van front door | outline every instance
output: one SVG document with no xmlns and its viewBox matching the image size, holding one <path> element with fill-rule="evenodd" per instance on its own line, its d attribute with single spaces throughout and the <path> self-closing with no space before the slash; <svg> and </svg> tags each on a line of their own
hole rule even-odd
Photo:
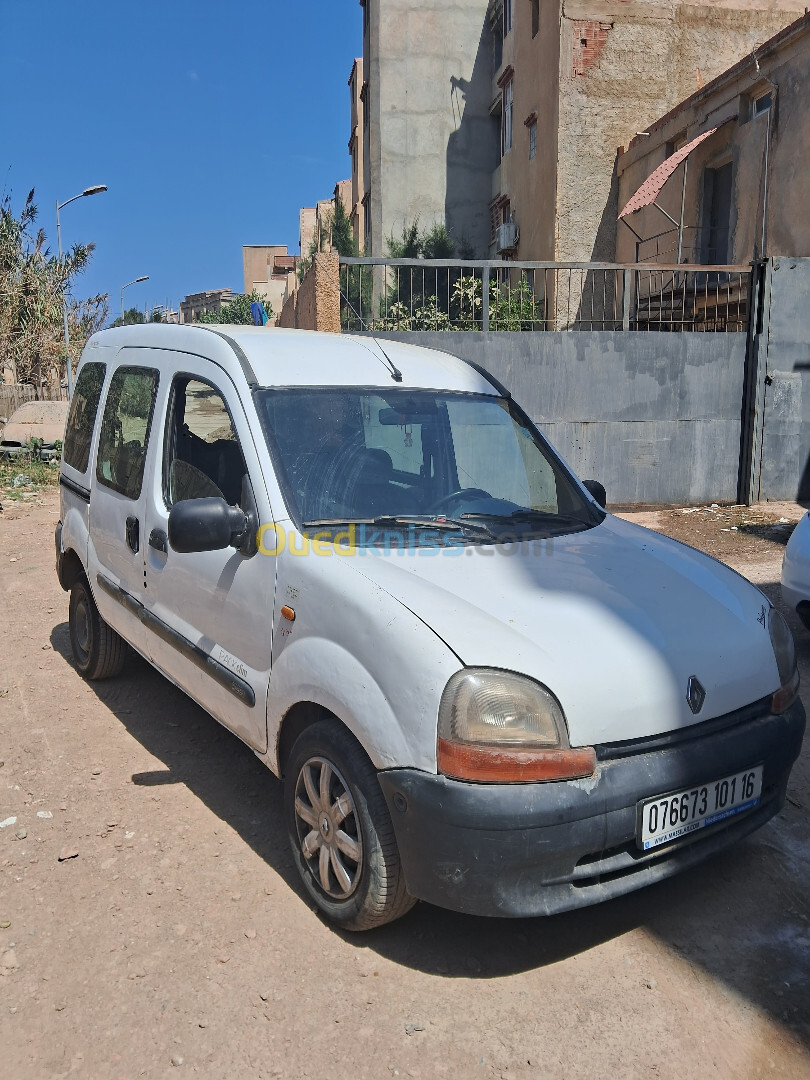
<svg viewBox="0 0 810 1080">
<path fill-rule="evenodd" d="M 222 369 L 207 360 L 183 355 L 181 372 L 174 374 L 167 398 L 163 428 L 164 454 L 150 481 L 146 510 L 146 587 L 144 595 L 150 629 L 150 659 L 198 702 L 257 751 L 267 751 L 266 699 L 270 673 L 275 581 L 275 558 L 244 547 L 182 554 L 168 545 L 168 518 L 172 505 L 182 500 L 216 497 L 255 515 L 254 527 L 273 520 L 252 435 L 236 389 Z"/>
</svg>

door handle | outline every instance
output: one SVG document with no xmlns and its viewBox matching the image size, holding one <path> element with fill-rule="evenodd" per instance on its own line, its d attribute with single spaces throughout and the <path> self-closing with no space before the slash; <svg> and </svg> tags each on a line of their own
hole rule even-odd
<svg viewBox="0 0 810 1080">
<path fill-rule="evenodd" d="M 139 550 L 139 520 L 135 517 L 128 517 L 126 520 L 126 540 L 127 544 L 133 553 L 137 554 Z"/>
<path fill-rule="evenodd" d="M 168 539 L 165 531 L 156 528 L 151 531 L 148 542 L 149 546 L 168 555 Z"/>
</svg>

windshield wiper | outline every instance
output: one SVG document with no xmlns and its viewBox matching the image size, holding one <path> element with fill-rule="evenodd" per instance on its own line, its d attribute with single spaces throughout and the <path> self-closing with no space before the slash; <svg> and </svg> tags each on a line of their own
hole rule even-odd
<svg viewBox="0 0 810 1080">
<path fill-rule="evenodd" d="M 302 528 L 335 528 L 355 525 L 383 527 L 388 526 L 403 526 L 427 530 L 460 531 L 495 539 L 495 535 L 489 527 L 481 523 L 443 517 L 439 519 L 427 516 L 391 515 L 382 515 L 373 518 L 357 519 L 315 519 L 302 522 Z"/>
<path fill-rule="evenodd" d="M 352 525 L 370 525 L 374 524 L 374 519 L 369 518 L 363 519 L 329 518 L 307 520 L 302 522 L 302 528 L 313 528 L 344 527 Z"/>
<path fill-rule="evenodd" d="M 426 516 L 392 515 L 383 515 L 375 518 L 372 523 L 379 526 L 388 525 L 403 525 L 426 529 L 435 529 L 447 531 L 472 531 L 479 534 L 494 538 L 495 534 L 484 524 L 462 520 L 467 515 L 461 515 L 462 519 L 449 518 L 444 516 L 437 518 Z"/>
<path fill-rule="evenodd" d="M 589 523 L 574 515 L 568 515 L 528 508 L 524 508 L 505 514 L 478 512 L 471 512 L 460 515 L 462 519 L 473 518 L 484 518 L 491 521 L 516 522 L 525 522 L 529 523 L 540 521 L 550 524 L 575 525 L 586 527 Z"/>
</svg>

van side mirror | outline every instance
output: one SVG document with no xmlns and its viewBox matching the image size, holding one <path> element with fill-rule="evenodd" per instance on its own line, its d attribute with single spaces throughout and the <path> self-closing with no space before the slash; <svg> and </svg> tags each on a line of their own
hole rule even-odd
<svg viewBox="0 0 810 1080">
<path fill-rule="evenodd" d="M 602 508 L 606 508 L 607 497 L 605 488 L 601 483 L 592 479 L 581 481 L 585 488 Z"/>
<path fill-rule="evenodd" d="M 171 509 L 168 521 L 168 537 L 170 546 L 177 552 L 186 553 L 220 550 L 236 544 L 245 532 L 247 524 L 246 516 L 240 508 L 228 506 L 224 499 L 210 497 L 178 501 Z"/>
</svg>

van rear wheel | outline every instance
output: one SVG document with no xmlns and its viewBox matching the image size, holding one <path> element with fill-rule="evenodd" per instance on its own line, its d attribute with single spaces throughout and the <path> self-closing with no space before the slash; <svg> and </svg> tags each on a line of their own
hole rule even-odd
<svg viewBox="0 0 810 1080">
<path fill-rule="evenodd" d="M 321 912 L 340 927 L 355 931 L 371 929 L 401 917 L 416 903 L 407 892 L 391 819 L 373 766 L 355 739 L 335 721 L 320 721 L 303 732 L 293 747 L 284 781 L 284 809 L 294 860 L 306 890 Z"/>
<path fill-rule="evenodd" d="M 113 677 L 120 673 L 126 657 L 126 643 L 101 617 L 86 581 L 81 578 L 71 587 L 69 609 L 69 627 L 72 652 L 79 673 L 88 680 L 98 680 Z"/>
</svg>

